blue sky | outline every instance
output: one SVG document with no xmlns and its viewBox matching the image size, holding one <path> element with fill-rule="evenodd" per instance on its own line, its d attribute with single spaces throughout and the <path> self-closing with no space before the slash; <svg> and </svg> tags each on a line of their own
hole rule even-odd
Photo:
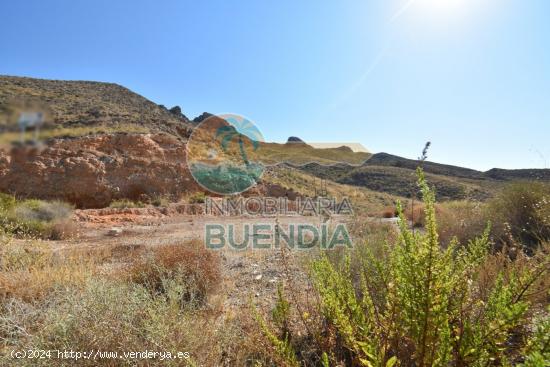
<svg viewBox="0 0 550 367">
<path fill-rule="evenodd" d="M 188 118 L 204 112 L 242 114 L 255 121 L 268 141 L 284 141 L 291 135 L 318 142 L 359 142 L 373 152 L 383 151 L 416 159 L 427 139 L 432 141 L 430 160 L 486 170 L 493 167 L 512 168 L 550 168 L 550 2 L 543 0 L 491 0 L 249 1 L 50 1 L 21 1 L 4 1 L 0 6 L 0 74 L 59 79 L 93 80 L 113 82 L 123 85 L 160 104 L 181 106 Z"/>
</svg>

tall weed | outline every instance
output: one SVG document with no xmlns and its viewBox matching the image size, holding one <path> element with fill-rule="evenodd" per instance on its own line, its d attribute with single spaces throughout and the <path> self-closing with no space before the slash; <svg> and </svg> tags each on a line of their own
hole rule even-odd
<svg viewBox="0 0 550 367">
<path fill-rule="evenodd" d="M 435 194 L 426 182 L 423 171 L 418 169 L 419 185 L 423 196 L 425 225 L 425 231 L 410 231 L 403 211 L 399 205 L 399 239 L 393 243 L 387 242 L 377 248 L 376 253 L 367 248 L 360 254 L 360 267 L 351 265 L 359 262 L 348 255 L 338 258 L 323 255 L 312 263 L 311 279 L 315 287 L 321 321 L 301 329 L 312 330 L 311 340 L 316 340 L 316 361 L 301 360 L 306 366 L 321 362 L 332 365 L 393 366 L 502 366 L 520 362 L 529 347 L 534 350 L 531 359 L 540 360 L 539 332 L 530 339 L 528 328 L 534 313 L 542 305 L 534 294 L 548 292 L 547 276 L 549 261 L 548 253 L 538 253 L 533 259 L 523 255 L 514 261 L 508 254 L 491 253 L 490 226 L 464 246 L 455 238 L 442 246 L 436 221 Z M 280 319 L 270 328 L 261 323 L 262 329 L 288 364 L 293 365 L 298 355 L 289 354 L 299 342 L 292 332 L 282 333 Z"/>
</svg>

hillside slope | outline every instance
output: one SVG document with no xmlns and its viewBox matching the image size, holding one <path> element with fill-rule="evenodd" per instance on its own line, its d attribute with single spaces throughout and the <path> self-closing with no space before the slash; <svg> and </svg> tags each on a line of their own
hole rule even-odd
<svg viewBox="0 0 550 367">
<path fill-rule="evenodd" d="M 345 184 L 368 188 L 372 190 L 408 197 L 415 189 L 416 176 L 415 171 L 418 165 L 418 161 L 404 158 L 386 153 L 378 153 L 373 155 L 359 167 L 342 164 L 327 167 L 322 165 L 313 163 L 297 168 L 321 178 Z M 484 172 L 466 168 L 426 161 L 422 165 L 430 183 L 435 186 L 439 200 L 459 200 L 466 199 L 483 200 L 489 198 L 506 182 L 526 180 L 538 180 L 550 182 L 550 169 L 526 169 L 516 170 L 494 169 Z"/>
<path fill-rule="evenodd" d="M 193 130 L 212 115 L 205 113 L 191 121 L 176 107 L 169 110 L 117 84 L 86 81 L 60 81 L 8 76 L 0 76 L 0 191 L 13 193 L 20 196 L 68 200 L 81 207 L 97 207 L 106 205 L 112 200 L 127 198 L 140 200 L 164 195 L 174 197 L 199 189 L 190 176 L 187 166 L 190 145 L 186 143 Z M 403 197 L 410 196 L 415 189 L 417 161 L 385 153 L 354 152 L 348 147 L 317 149 L 298 138 L 292 138 L 287 144 L 261 143 L 258 149 L 253 149 L 246 143 L 250 158 L 268 165 L 291 166 L 297 176 L 300 171 L 341 184 Z M 424 167 L 430 181 L 437 189 L 439 200 L 467 199 L 483 200 L 493 195 L 504 183 L 515 180 L 539 180 L 550 181 L 550 170 L 511 170 L 495 169 L 485 172 L 449 165 L 425 162 Z M 45 125 L 40 134 L 44 144 L 19 147 L 19 134 L 16 121 L 22 111 L 43 111 L 46 115 Z M 199 152 L 207 149 L 208 144 L 216 143 L 215 135 L 200 146 Z M 227 151 L 240 159 L 237 142 Z M 278 181 L 275 177 L 267 175 L 266 180 Z M 296 183 L 304 191 L 309 186 Z"/>
<path fill-rule="evenodd" d="M 165 132 L 184 138 L 189 136 L 192 125 L 185 116 L 173 113 L 138 94 L 133 92 L 126 88 L 116 84 L 90 81 L 69 81 L 51 80 L 9 76 L 0 76 L 0 124 L 4 129 L 13 130 L 17 126 L 13 126 L 19 112 L 26 110 L 34 111 L 38 109 L 46 113 L 46 128 L 80 128 L 88 126 L 102 126 L 107 130 L 121 126 L 135 125 L 149 132 Z"/>
</svg>

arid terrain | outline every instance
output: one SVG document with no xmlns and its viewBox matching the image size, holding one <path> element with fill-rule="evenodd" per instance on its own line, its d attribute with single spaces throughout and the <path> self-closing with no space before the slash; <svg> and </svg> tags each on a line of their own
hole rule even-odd
<svg viewBox="0 0 550 367">
<path fill-rule="evenodd" d="M 112 210 L 79 210 L 75 215 L 81 231 L 77 238 L 47 243 L 53 251 L 61 254 L 65 251 L 86 251 L 112 254 L 113 261 L 104 266 L 112 267 L 125 266 L 128 258 L 146 251 L 152 247 L 172 244 L 176 242 L 190 242 L 197 239 L 203 244 L 205 232 L 205 223 L 213 223 L 225 225 L 235 225 L 237 239 L 243 239 L 242 226 L 246 224 L 262 223 L 275 225 L 277 221 L 283 228 L 294 222 L 317 224 L 321 219 L 317 217 L 302 217 L 294 215 L 274 217 L 270 216 L 217 216 L 197 214 L 183 214 L 177 213 L 163 214 L 163 210 L 155 209 L 114 209 Z M 277 284 L 287 278 L 293 282 L 298 289 L 305 290 L 308 283 L 303 264 L 319 252 L 314 250 L 300 250 L 281 252 L 285 249 L 252 249 L 252 244 L 245 250 L 236 250 L 227 245 L 224 249 L 218 250 L 221 258 L 222 290 L 218 295 L 223 301 L 223 312 L 232 312 L 236 308 L 248 306 L 249 298 L 256 298 L 255 303 L 267 309 L 271 308 L 275 302 Z M 332 222 L 347 222 L 347 217 L 332 218 Z M 115 229 L 121 231 L 115 235 L 111 234 Z M 283 256 L 286 256 L 287 264 L 283 264 Z"/>
<path fill-rule="evenodd" d="M 427 161 L 428 143 L 418 161 L 383 153 L 354 152 L 350 147 L 316 148 L 293 136 L 284 144 L 261 142 L 257 150 L 252 149 L 255 142 L 235 134 L 234 157 L 249 149 L 251 158 L 269 163 L 256 185 L 243 193 L 226 196 L 233 199 L 260 198 L 284 199 L 294 206 L 303 199 L 349 201 L 354 212 L 344 215 L 322 210 L 306 213 L 215 215 L 205 212 L 207 200 L 224 198 L 200 185 L 190 172 L 187 160 L 220 148 L 217 142 L 188 154 L 188 144 L 194 127 L 212 116 L 206 112 L 193 120 L 185 116 L 177 105 L 169 109 L 117 85 L 109 83 L 47 80 L 0 76 L 0 339 L 1 365 L 208 366 L 509 366 L 544 367 L 550 359 L 548 337 L 550 330 L 550 169 L 492 170 L 485 172 Z M 310 249 L 287 246 L 260 249 L 208 248 L 205 236 L 209 223 L 232 229 L 235 239 L 258 239 L 262 234 L 247 232 L 246 226 L 265 225 L 277 232 L 301 224 L 332 231 L 344 227 L 350 243 L 326 249 L 317 238 Z M 79 358 L 14 358 L 27 350 L 96 352 L 153 351 L 188 352 L 184 359 L 119 359 L 83 357 Z M 47 116 L 38 130 L 21 134 L 17 125 L 20 112 L 41 110 Z"/>
</svg>

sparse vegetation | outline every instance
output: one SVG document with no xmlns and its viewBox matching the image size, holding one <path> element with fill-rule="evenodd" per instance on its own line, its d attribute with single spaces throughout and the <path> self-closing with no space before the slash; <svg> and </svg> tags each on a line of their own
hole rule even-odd
<svg viewBox="0 0 550 367">
<path fill-rule="evenodd" d="M 117 209 L 138 208 L 142 208 L 146 207 L 146 204 L 140 201 L 135 201 L 127 199 L 119 199 L 121 200 L 116 200 L 112 202 L 109 206 L 111 208 Z"/>
<path fill-rule="evenodd" d="M 0 255 L 0 301 L 8 303 L 13 300 L 34 304 L 47 298 L 59 288 L 73 287 L 78 288 L 84 284 L 95 272 L 95 259 L 89 257 L 69 256 L 61 260 L 59 256 L 38 243 L 16 244 L 4 239 L 1 244 Z"/>
<path fill-rule="evenodd" d="M 150 132 L 148 128 L 135 124 L 118 124 L 120 125 L 108 126 L 86 126 L 64 127 L 58 127 L 40 130 L 39 139 L 44 140 L 55 138 L 66 138 L 115 133 L 130 133 L 141 134 Z M 2 132 L 0 135 L 0 148 L 5 147 L 9 147 L 12 143 L 20 141 L 22 135 L 18 132 Z"/>
<path fill-rule="evenodd" d="M 500 196 L 490 203 L 448 202 L 436 206 L 434 193 L 420 176 L 424 201 L 414 205 L 422 211 L 422 226 L 411 232 L 405 210 L 398 206 L 400 228 L 357 212 L 348 226 L 357 246 L 350 250 L 339 249 L 322 254 L 310 264 L 310 280 L 313 286 L 305 297 L 298 294 L 293 286 L 279 284 L 273 309 L 241 307 L 238 314 L 224 314 L 218 303 L 222 283 L 221 258 L 198 241 L 164 244 L 139 249 L 136 253 L 100 250 L 85 252 L 57 252 L 38 242 L 18 242 L 3 236 L 0 258 L 0 334 L 3 349 L 26 348 L 121 351 L 128 350 L 188 350 L 192 357 L 186 364 L 209 365 L 253 365 L 322 366 L 345 365 L 388 366 L 499 366 L 504 365 L 543 366 L 548 362 L 549 246 L 542 241 L 529 255 L 509 248 L 494 248 L 490 238 L 499 239 L 487 224 L 500 216 L 488 216 Z M 1 199 L 3 218 L 16 217 L 21 221 L 51 221 L 73 212 L 66 204 L 28 200 L 19 201 L 4 194 Z M 534 209 L 537 215 L 546 215 L 545 197 L 537 191 Z M 83 361 L 78 365 L 111 365 L 109 360 Z M 148 365 L 164 365 L 164 361 L 150 360 Z M 51 361 L 36 361 L 50 366 Z"/>
<path fill-rule="evenodd" d="M 538 182 L 517 182 L 509 185 L 502 190 L 493 200 L 488 203 L 488 210 L 490 217 L 495 224 L 495 235 L 500 242 L 511 245 L 515 242 L 519 243 L 525 249 L 530 251 L 542 242 L 550 240 L 550 185 Z"/>
<path fill-rule="evenodd" d="M 16 235 L 21 237 L 49 239 L 56 240 L 76 235 L 76 229 L 71 220 L 71 216 L 73 211 L 73 207 L 67 203 L 56 201 L 51 202 L 33 199 L 23 200 L 17 200 L 13 196 L 5 194 L 0 194 L 0 216 L 1 230 L 5 233 Z"/>
<path fill-rule="evenodd" d="M 176 116 L 165 109 L 124 87 L 111 83 L 107 83 L 80 81 L 65 81 L 3 76 L 0 79 L 0 132 L 18 131 L 15 122 L 20 111 L 26 109 L 26 105 L 32 105 L 45 106 L 46 120 L 46 129 L 53 129 L 47 134 L 75 136 L 83 135 L 90 131 L 103 130 L 108 133 L 110 130 L 134 132 L 164 131 L 172 134 L 185 136 L 189 134 L 190 125 L 186 119 L 180 116 Z M 8 142 L 19 139 L 19 135 L 15 134 L 9 138 Z"/>
<path fill-rule="evenodd" d="M 205 303 L 207 295 L 219 285 L 219 263 L 213 255 L 195 242 L 160 247 L 144 255 L 148 259 L 136 258 L 127 270 L 101 271 L 115 259 L 100 252 L 89 253 L 84 258 L 80 252 L 55 253 L 39 246 L 17 245 L 3 238 L 0 271 L 0 350 L 4 353 L 7 348 L 25 348 L 117 351 L 141 351 L 145 349 L 160 351 L 188 351 L 191 359 L 172 361 L 173 365 L 216 364 L 222 358 L 220 349 L 223 341 L 230 345 L 230 332 L 236 325 L 222 321 L 217 323 L 214 302 Z M 100 359 L 77 362 L 79 366 L 113 365 L 113 360 Z M 50 366 L 53 362 L 61 364 L 75 362 L 55 359 L 33 360 L 33 365 Z M 149 359 L 147 365 L 166 365 L 167 360 Z M 12 365 L 27 365 L 27 360 L 13 360 Z M 189 298 L 191 288 L 195 297 Z"/>
<path fill-rule="evenodd" d="M 456 236 L 461 243 L 466 243 L 474 238 L 488 222 L 493 223 L 490 234 L 496 248 L 509 247 L 521 249 L 532 254 L 541 244 L 550 241 L 550 185 L 538 182 L 516 182 L 506 186 L 493 198 L 485 203 L 468 201 L 448 202 L 438 204 L 439 235 L 443 243 L 448 243 Z"/>
<path fill-rule="evenodd" d="M 342 198 L 347 198 L 351 201 L 354 211 L 360 214 L 367 214 L 372 216 L 376 216 L 386 207 L 395 203 L 399 197 L 393 196 L 389 194 L 372 191 L 366 188 L 362 187 L 351 186 L 327 180 L 327 195 L 341 201 Z M 302 171 L 281 165 L 270 169 L 265 172 L 262 179 L 269 183 L 276 184 L 286 188 L 290 188 L 301 195 L 313 197 L 316 195 L 315 189 L 320 190 L 320 179 L 310 174 L 302 172 Z"/>
<path fill-rule="evenodd" d="M 275 318 L 273 329 L 260 322 L 260 326 L 272 346 L 273 353 L 288 365 L 305 364 L 384 366 L 498 366 L 514 364 L 524 361 L 542 366 L 546 362 L 547 344 L 539 329 L 531 333 L 527 326 L 535 321 L 537 313 L 544 311 L 548 299 L 534 296 L 548 293 L 549 254 L 542 249 L 531 257 L 517 253 L 514 260 L 503 250 L 492 255 L 488 228 L 475 239 L 462 246 L 454 239 L 444 248 L 440 242 L 437 228 L 434 191 L 427 186 L 423 173 L 419 170 L 419 181 L 424 200 L 426 228 L 424 233 L 413 232 L 408 228 L 402 209 L 400 209 L 400 234 L 396 243 L 387 242 L 381 254 L 375 255 L 369 248 L 361 258 L 359 270 L 353 269 L 350 254 L 331 259 L 325 255 L 313 262 L 311 276 L 319 302 L 315 309 L 316 315 L 310 315 L 298 326 L 305 337 L 295 330 L 288 331 L 280 325 L 288 325 Z M 315 342 L 307 352 L 303 348 L 304 338 Z M 531 350 L 527 357 L 524 350 Z"/>
<path fill-rule="evenodd" d="M 144 258 L 134 263 L 128 271 L 129 280 L 146 288 L 154 295 L 165 294 L 171 290 L 172 283 L 176 282 L 180 287 L 179 291 L 184 304 L 195 303 L 203 303 L 212 292 L 219 286 L 221 281 L 220 266 L 218 254 L 207 250 L 199 241 L 193 241 L 185 244 L 164 245 L 156 247 Z"/>
<path fill-rule="evenodd" d="M 187 198 L 189 199 L 187 199 L 190 204 L 200 204 L 205 203 L 206 199 L 206 195 L 204 192 L 200 191 L 194 193 Z"/>
</svg>

